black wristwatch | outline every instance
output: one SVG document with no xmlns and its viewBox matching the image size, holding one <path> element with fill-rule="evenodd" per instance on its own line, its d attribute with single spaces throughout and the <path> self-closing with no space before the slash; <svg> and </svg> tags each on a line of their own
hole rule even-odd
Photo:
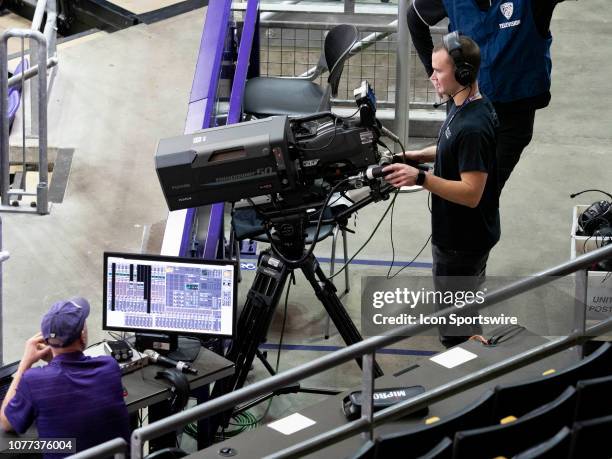
<svg viewBox="0 0 612 459">
<path fill-rule="evenodd" d="M 416 185 L 421 186 L 424 184 L 426 176 L 426 174 L 424 171 L 420 170 L 419 170 L 416 181 Z"/>
</svg>

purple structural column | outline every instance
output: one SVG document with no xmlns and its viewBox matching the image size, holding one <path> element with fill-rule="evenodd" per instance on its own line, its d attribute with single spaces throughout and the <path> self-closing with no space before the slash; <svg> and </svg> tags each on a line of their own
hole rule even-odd
<svg viewBox="0 0 612 459">
<path fill-rule="evenodd" d="M 231 7 L 231 0 L 210 0 L 206 14 L 206 18 L 199 50 L 190 97 L 184 133 L 188 134 L 204 128 L 210 127 L 212 113 L 214 109 L 223 52 Z M 188 254 L 191 230 L 195 216 L 195 209 L 189 209 L 186 213 L 179 255 L 184 256 Z M 205 257 L 215 258 L 214 249 L 209 248 L 217 245 L 220 234 L 219 224 L 209 225 L 205 248 Z M 213 217 L 223 216 L 223 204 L 214 204 L 212 208 L 210 218 L 212 223 Z M 216 232 L 210 230 L 213 225 Z"/>
<path fill-rule="evenodd" d="M 238 54 L 237 62 L 230 95 L 230 100 L 227 124 L 240 122 L 242 113 L 242 98 L 245 86 L 254 35 L 258 17 L 259 0 L 248 0 L 247 6 Z M 203 253 L 204 258 L 212 258 L 217 255 L 218 245 L 223 236 L 223 224 L 224 208 L 222 204 L 214 204 L 211 210 L 208 230 Z"/>
<path fill-rule="evenodd" d="M 231 90 L 229 109 L 227 124 L 231 124 L 240 122 L 242 113 L 242 98 L 246 81 L 254 35 L 258 17 L 259 0 L 249 0 L 247 6 L 238 54 L 237 62 Z M 212 207 L 211 211 L 207 236 L 203 254 L 205 258 L 214 257 L 216 254 L 218 246 L 218 240 L 222 237 L 224 209 L 222 205 L 216 204 Z"/>
<path fill-rule="evenodd" d="M 242 101 L 244 92 L 255 33 L 257 33 L 259 0 L 248 0 L 247 7 L 244 19 L 235 73 L 232 86 L 230 98 L 228 118 L 228 124 L 236 123 L 240 121 L 242 112 Z"/>
</svg>

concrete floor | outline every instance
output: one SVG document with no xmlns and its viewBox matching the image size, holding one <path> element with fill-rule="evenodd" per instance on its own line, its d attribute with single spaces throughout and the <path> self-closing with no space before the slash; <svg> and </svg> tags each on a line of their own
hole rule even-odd
<svg viewBox="0 0 612 459">
<path fill-rule="evenodd" d="M 25 340 L 38 331 L 41 316 L 55 300 L 74 295 L 88 297 L 93 305 L 89 325 L 91 343 L 106 336 L 101 329 L 102 255 L 104 250 L 140 252 L 146 227 L 162 228 L 167 212 L 154 169 L 153 156 L 158 139 L 182 133 L 205 10 L 200 10 L 147 26 L 142 25 L 112 34 L 101 34 L 84 42 L 59 49 L 59 72 L 49 103 L 49 145 L 76 150 L 64 202 L 53 206 L 47 217 L 3 214 L 3 245 L 12 255 L 3 267 L 3 330 L 4 362 L 19 359 Z M 549 108 L 537 112 L 534 138 L 505 189 L 501 204 L 503 236 L 490 257 L 489 274 L 499 276 L 525 276 L 569 259 L 572 206 L 579 203 L 590 203 L 602 197 L 593 193 L 571 201 L 569 194 L 589 187 L 610 190 L 611 166 L 608 161 L 612 139 L 612 106 L 607 100 L 612 88 L 612 37 L 610 30 L 612 7 L 607 0 L 564 3 L 557 8 L 552 24 L 553 37 L 553 97 Z M 426 193 L 402 194 L 397 201 L 393 230 L 397 260 L 408 261 L 416 254 L 430 233 Z M 289 300 L 286 344 L 342 344 L 338 336 L 323 341 L 324 314 L 300 276 Z M 387 204 L 376 204 L 361 211 L 349 242 L 350 254 L 366 240 Z M 356 323 L 359 319 L 361 275 L 385 275 L 388 268 L 371 265 L 351 265 L 351 292 L 346 303 Z M 359 375 L 355 363 L 308 380 L 307 385 L 354 386 Z M 363 260 L 391 260 L 388 220 L 358 257 Z M 440 351 L 436 337 L 416 337 L 397 347 L 415 351 Z M 281 370 L 321 355 L 313 351 L 287 351 L 282 353 Z M 274 403 L 270 415 L 279 416 L 296 405 L 312 402 L 316 396 L 305 396 L 296 401 L 288 396 Z M 420 357 L 414 351 L 411 355 L 380 358 L 383 369 L 405 367 Z M 280 312 L 274 319 L 269 337 L 272 343 L 277 342 L 282 320 Z M 239 294 L 245 295 L 253 272 L 247 270 Z M 322 243 L 316 252 L 322 257 L 329 257 L 328 243 Z M 428 269 L 405 269 L 405 275 L 428 274 Z M 417 260 L 428 263 L 431 259 L 429 246 Z M 255 377 L 264 375 L 257 363 Z"/>
</svg>

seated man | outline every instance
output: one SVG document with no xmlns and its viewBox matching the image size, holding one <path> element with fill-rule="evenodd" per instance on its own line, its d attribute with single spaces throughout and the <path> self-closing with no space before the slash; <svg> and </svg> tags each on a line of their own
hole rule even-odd
<svg viewBox="0 0 612 459">
<path fill-rule="evenodd" d="M 120 368 L 111 356 L 88 357 L 82 353 L 87 344 L 87 327 L 85 322 L 90 310 L 89 302 L 82 297 L 56 302 L 42 319 L 41 331 L 26 342 L 24 354 L 0 409 L 0 423 L 5 431 L 16 431 L 23 434 L 35 421 L 40 439 L 76 439 L 76 452 L 118 437 L 129 440 L 129 425 L 127 409 L 124 401 Z M 30 368 L 41 359 L 48 360 L 49 364 L 41 367 Z"/>
</svg>

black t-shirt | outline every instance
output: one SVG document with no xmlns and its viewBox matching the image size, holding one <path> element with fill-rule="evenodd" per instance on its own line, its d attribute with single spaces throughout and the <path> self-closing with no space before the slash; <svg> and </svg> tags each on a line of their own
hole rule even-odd
<svg viewBox="0 0 612 459">
<path fill-rule="evenodd" d="M 435 175 L 448 180 L 461 180 L 461 172 L 480 171 L 488 173 L 486 184 L 479 204 L 474 208 L 450 202 L 432 193 L 432 243 L 444 249 L 471 251 L 485 251 L 490 249 L 498 242 L 500 235 L 499 201 L 496 160 L 496 132 L 498 121 L 493 107 L 489 100 L 483 97 L 458 107 L 452 105 L 446 120 L 441 129 L 438 141 L 434 171 Z"/>
</svg>

